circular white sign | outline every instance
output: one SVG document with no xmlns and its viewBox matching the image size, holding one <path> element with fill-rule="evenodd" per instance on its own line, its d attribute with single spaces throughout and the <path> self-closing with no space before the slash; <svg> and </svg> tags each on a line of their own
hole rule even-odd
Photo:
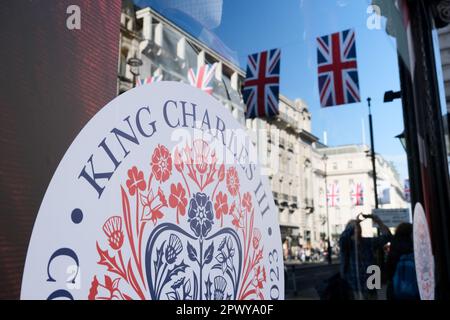
<svg viewBox="0 0 450 320">
<path fill-rule="evenodd" d="M 218 101 L 200 90 L 178 82 L 159 82 L 133 89 L 117 97 L 97 113 L 77 136 L 60 163 L 51 181 L 40 208 L 29 245 L 22 284 L 21 299 L 28 299 L 274 299 L 284 299 L 284 272 L 277 212 L 267 180 L 262 175 L 254 157 L 256 150 L 244 129 Z"/>
<path fill-rule="evenodd" d="M 432 253 L 432 249 L 428 225 L 424 210 L 421 204 L 417 203 L 414 210 L 413 232 L 414 240 L 414 253 L 416 273 L 421 300 L 434 300 L 435 289 L 434 264 L 434 258 Z"/>
</svg>

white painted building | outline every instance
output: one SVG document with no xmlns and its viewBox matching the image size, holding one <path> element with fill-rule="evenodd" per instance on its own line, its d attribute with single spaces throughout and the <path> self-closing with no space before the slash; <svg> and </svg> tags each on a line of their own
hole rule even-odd
<svg viewBox="0 0 450 320">
<path fill-rule="evenodd" d="M 370 214 L 375 206 L 375 194 L 373 182 L 373 173 L 369 147 L 365 145 L 349 145 L 345 146 L 321 148 L 320 153 L 327 156 L 326 165 L 326 175 L 330 198 L 328 205 L 328 211 L 330 218 L 330 229 L 334 239 L 343 231 L 348 221 L 356 218 L 359 213 Z M 393 165 L 385 160 L 380 156 L 376 154 L 377 185 L 379 208 L 408 208 L 409 204 L 405 200 L 403 192 L 403 187 L 398 174 Z M 363 236 L 369 237 L 374 235 L 376 229 L 372 229 L 370 220 L 366 220 L 363 224 Z M 355 197 L 355 189 L 357 184 L 361 184 L 363 197 L 361 202 L 356 202 L 352 197 L 352 193 Z M 337 195 L 333 200 L 331 195 Z M 332 190 L 333 186 L 338 190 Z"/>
<path fill-rule="evenodd" d="M 236 65 L 190 35 L 185 31 L 150 8 L 137 9 L 130 0 L 124 0 L 123 5 L 121 23 L 121 45 L 118 82 L 118 95 L 133 87 L 133 75 L 127 63 L 128 58 L 136 57 L 142 59 L 143 65 L 138 69 L 142 78 L 152 75 L 162 75 L 164 80 L 182 81 L 187 83 L 187 73 L 190 67 L 195 70 L 199 65 L 218 63 L 211 85 L 213 89 L 212 95 L 222 103 L 243 126 L 252 133 L 255 142 L 267 159 L 261 158 L 263 169 L 267 172 L 278 209 L 282 238 L 289 240 L 291 246 L 304 245 L 320 247 L 327 234 L 327 214 L 325 196 L 325 174 L 328 180 L 339 179 L 344 186 L 350 180 L 364 179 L 368 191 L 370 190 L 369 159 L 362 159 L 363 152 L 358 145 L 339 148 L 325 148 L 311 132 L 311 116 L 307 104 L 300 99 L 292 101 L 281 94 L 279 105 L 280 115 L 274 119 L 245 119 L 245 107 L 240 93 L 240 89 L 245 77 L 245 72 Z M 329 209 L 332 231 L 339 232 L 347 221 L 358 210 L 342 206 L 341 209 Z M 330 159 L 326 162 L 322 159 L 325 149 Z M 371 201 L 367 201 L 365 212 L 370 212 Z M 349 161 L 353 161 L 353 167 L 345 169 Z M 333 169 L 333 162 L 337 162 L 340 169 Z M 393 175 L 387 175 L 390 182 Z M 396 188 L 401 184 L 395 181 Z"/>
<path fill-rule="evenodd" d="M 126 62 L 129 58 L 138 57 L 144 62 L 139 71 L 142 78 L 152 75 L 162 75 L 164 80 L 170 80 L 187 82 L 187 73 L 190 67 L 195 69 L 200 65 L 217 63 L 215 76 L 211 83 L 213 90 L 212 95 L 222 103 L 243 126 L 253 133 L 255 143 L 266 152 L 267 158 L 261 159 L 263 168 L 267 172 L 279 210 L 279 218 L 283 238 L 288 238 L 297 244 L 303 213 L 309 209 L 305 207 L 303 189 L 302 153 L 306 152 L 301 147 L 301 135 L 311 136 L 311 116 L 305 103 L 300 100 L 292 101 L 280 94 L 280 116 L 272 120 L 256 119 L 245 119 L 245 107 L 239 90 L 245 77 L 245 72 L 236 65 L 223 57 L 150 8 L 138 10 L 128 1 L 124 1 L 121 23 L 121 56 L 119 66 L 118 89 L 119 94 L 133 87 L 133 75 Z M 313 202 L 311 193 L 307 200 L 310 207 Z M 310 142 L 305 148 L 313 148 Z"/>
</svg>

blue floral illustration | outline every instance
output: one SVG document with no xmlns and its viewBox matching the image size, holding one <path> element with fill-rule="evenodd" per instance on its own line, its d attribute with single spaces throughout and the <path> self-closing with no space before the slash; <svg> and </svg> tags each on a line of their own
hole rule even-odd
<svg viewBox="0 0 450 320">
<path fill-rule="evenodd" d="M 168 264 L 173 264 L 175 261 L 177 257 L 181 252 L 183 248 L 181 242 L 180 238 L 174 234 L 171 234 L 169 238 L 169 242 L 166 248 L 165 253 L 165 257 Z"/>
<path fill-rule="evenodd" d="M 171 287 L 172 291 L 166 293 L 166 297 L 170 300 L 190 300 L 192 299 L 191 288 L 191 282 L 189 278 L 186 282 L 185 277 L 181 277 L 181 278 L 174 282 Z"/>
<path fill-rule="evenodd" d="M 228 270 L 226 269 L 234 270 L 233 261 L 233 257 L 235 252 L 231 238 L 232 237 L 225 237 L 220 244 L 218 248 L 219 253 L 216 257 L 216 259 L 219 263 L 221 267 L 223 273 L 224 273 Z"/>
<path fill-rule="evenodd" d="M 194 233 L 196 237 L 201 238 L 205 238 L 211 230 L 213 222 L 214 215 L 213 214 L 212 204 L 207 195 L 203 193 L 196 193 L 190 201 L 189 209 L 188 214 L 189 219 L 188 220 L 191 229 Z"/>
<path fill-rule="evenodd" d="M 191 200 L 188 216 L 190 227 L 188 231 L 173 223 L 163 223 L 159 225 L 151 232 L 147 243 L 145 259 L 147 280 L 151 298 L 156 299 L 166 298 L 171 300 L 224 299 L 236 299 L 238 292 L 240 275 L 242 268 L 242 248 L 239 237 L 232 228 L 223 228 L 213 233 L 212 227 L 214 216 L 212 204 L 208 196 L 202 193 L 196 193 Z"/>
<path fill-rule="evenodd" d="M 216 276 L 214 280 L 214 300 L 224 300 L 225 296 L 225 292 L 227 285 L 227 283 L 224 277 L 220 276 Z"/>
<path fill-rule="evenodd" d="M 239 276 L 234 265 L 234 259 L 235 251 L 232 238 L 229 236 L 223 238 L 218 248 L 218 253 L 215 258 L 217 262 L 211 269 L 216 269 L 221 270 L 222 274 L 228 276 L 231 281 L 232 288 L 237 288 L 238 280 Z"/>
<path fill-rule="evenodd" d="M 163 241 L 160 247 L 156 249 L 156 254 L 154 262 L 155 270 L 155 280 L 152 284 L 151 294 L 153 299 L 159 299 L 164 288 L 167 284 L 179 274 L 183 274 L 188 266 L 184 262 L 184 260 L 177 264 L 173 264 L 176 262 L 178 256 L 182 251 L 183 249 L 180 238 L 173 233 L 169 235 L 169 242 Z M 163 257 L 165 257 L 165 261 L 164 263 Z"/>
</svg>

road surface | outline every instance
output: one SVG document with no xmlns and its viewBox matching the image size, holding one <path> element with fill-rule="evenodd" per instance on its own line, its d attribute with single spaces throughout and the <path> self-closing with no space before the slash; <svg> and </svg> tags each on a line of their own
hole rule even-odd
<svg viewBox="0 0 450 320">
<path fill-rule="evenodd" d="M 339 271 L 339 264 L 333 261 L 333 264 L 321 263 L 299 264 L 286 264 L 285 283 L 285 299 L 319 299 L 316 289 L 316 287 L 335 274 Z"/>
</svg>

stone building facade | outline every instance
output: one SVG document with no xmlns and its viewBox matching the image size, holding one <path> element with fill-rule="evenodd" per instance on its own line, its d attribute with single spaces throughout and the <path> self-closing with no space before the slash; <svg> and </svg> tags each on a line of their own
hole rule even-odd
<svg viewBox="0 0 450 320">
<path fill-rule="evenodd" d="M 344 230 L 345 226 L 350 219 L 354 219 L 359 213 L 370 214 L 375 206 L 375 191 L 373 183 L 373 177 L 372 164 L 370 156 L 370 148 L 365 145 L 347 145 L 344 146 L 320 148 L 319 151 L 322 155 L 322 160 L 326 154 L 326 159 L 324 165 L 326 171 L 327 183 L 329 190 L 328 212 L 330 219 L 330 231 L 333 240 L 337 240 L 339 234 Z M 388 162 L 380 156 L 376 155 L 377 188 L 379 208 L 383 209 L 398 208 L 408 208 L 409 204 L 406 202 L 403 191 L 403 186 L 396 170 L 392 163 Z M 363 236 L 370 237 L 374 235 L 376 231 L 372 227 L 370 220 L 366 220 L 362 225 Z M 362 194 L 362 200 L 356 201 L 357 192 Z M 336 196 L 336 201 L 332 202 L 333 191 Z M 361 187 L 359 191 L 356 188 L 359 183 Z M 332 190 L 333 184 L 338 190 Z"/>
<path fill-rule="evenodd" d="M 190 35 L 184 30 L 150 8 L 137 9 L 129 0 L 124 0 L 121 21 L 121 46 L 117 87 L 120 94 L 132 88 L 135 80 L 131 68 L 127 63 L 128 59 L 136 57 L 142 61 L 142 65 L 139 69 L 139 77 L 162 75 L 164 80 L 187 82 L 187 73 L 190 67 L 196 70 L 198 66 L 216 63 L 215 76 L 209 85 L 213 88 L 212 95 L 217 99 L 232 113 L 233 117 L 247 129 L 262 156 L 259 160 L 264 171 L 268 176 L 278 210 L 282 241 L 287 240 L 292 248 L 300 245 L 316 247 L 323 246 L 327 231 L 327 212 L 325 178 L 350 180 L 352 175 L 361 174 L 356 170 L 347 172 L 343 175 L 336 170 L 327 170 L 326 165 L 338 161 L 342 166 L 349 161 L 344 153 L 338 154 L 338 150 L 347 150 L 350 158 L 356 157 L 354 161 L 356 169 L 359 165 L 368 187 L 370 159 L 356 160 L 361 154 L 359 146 L 343 149 L 325 147 L 311 132 L 311 114 L 306 103 L 300 99 L 291 100 L 281 94 L 279 104 L 280 115 L 273 119 L 245 119 L 245 108 L 240 91 L 241 86 L 245 78 L 245 72 L 238 66 Z M 347 220 L 355 211 L 343 207 L 339 210 L 329 210 L 331 229 L 338 233 L 342 229 Z M 330 159 L 324 162 L 324 150 L 331 150 L 326 152 Z M 368 200 L 366 212 L 371 204 Z"/>
</svg>

